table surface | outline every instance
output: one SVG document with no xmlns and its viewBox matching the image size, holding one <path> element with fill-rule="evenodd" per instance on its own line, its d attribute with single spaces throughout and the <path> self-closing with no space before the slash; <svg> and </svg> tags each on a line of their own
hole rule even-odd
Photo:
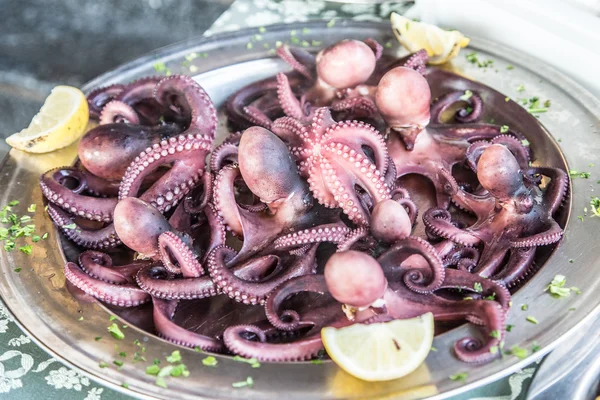
<svg viewBox="0 0 600 400">
<path fill-rule="evenodd" d="M 206 36 L 223 31 L 281 23 L 298 22 L 314 19 L 352 18 L 356 20 L 379 21 L 387 19 L 391 11 L 402 13 L 410 7 L 411 1 L 374 4 L 343 4 L 321 0 L 237 0 L 228 8 L 230 1 L 195 2 L 189 1 L 175 2 L 171 0 L 149 0 L 147 4 L 134 6 L 129 3 L 119 21 L 130 25 L 114 28 L 122 30 L 115 37 L 122 37 L 124 41 L 114 40 L 110 43 L 103 43 L 95 59 L 91 59 L 85 64 L 97 62 L 103 67 L 84 68 L 81 57 L 74 63 L 69 62 L 69 51 L 58 49 L 66 58 L 60 63 L 36 69 L 26 55 L 39 50 L 39 46 L 47 42 L 24 39 L 26 46 L 6 38 L 0 40 L 0 104 L 9 116 L 0 120 L 0 133 L 13 132 L 23 127 L 37 110 L 52 87 L 58 83 L 79 85 L 106 70 L 155 48 L 199 34 L 209 26 Z M 15 399 L 31 399 L 41 396 L 45 399 L 82 399 L 89 400 L 112 399 L 131 399 L 126 395 L 113 391 L 62 364 L 36 345 L 16 325 L 10 313 L 0 300 L 0 397 L 5 396 Z M 506 400 L 523 399 L 537 366 L 534 364 L 511 376 L 452 399 L 491 400 Z M 95 35 L 113 25 L 99 23 L 92 29 L 83 29 L 78 21 L 81 12 L 96 15 L 113 11 L 100 3 L 83 1 L 83 8 L 70 7 L 68 1 L 62 3 L 63 11 L 80 32 L 71 42 L 71 48 L 93 45 Z M 41 1 L 26 1 L 27 8 L 12 0 L 0 1 L 8 5 L 4 10 L 21 10 L 20 18 L 35 26 L 53 16 L 39 16 L 43 9 Z M 50 41 L 64 38 L 60 29 L 51 30 Z M 176 20 L 186 26 L 185 30 L 168 30 Z M 0 160 L 8 149 L 2 140 L 0 144 Z M 48 69 L 54 68 L 64 74 L 52 74 Z M 12 54 L 15 61 L 7 62 L 5 57 Z M 163 24 L 164 18 L 172 20 Z M 162 20 L 158 16 L 167 14 Z M 154 23 L 155 29 L 148 29 Z"/>
</svg>

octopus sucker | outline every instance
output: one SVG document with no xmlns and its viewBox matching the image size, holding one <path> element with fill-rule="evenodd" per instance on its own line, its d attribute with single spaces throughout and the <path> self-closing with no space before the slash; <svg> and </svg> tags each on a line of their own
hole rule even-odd
<svg viewBox="0 0 600 400">
<path fill-rule="evenodd" d="M 81 138 L 75 164 L 50 170 L 40 177 L 40 189 L 48 203 L 48 214 L 65 238 L 82 249 L 78 259 L 65 263 L 64 274 L 69 283 L 99 301 L 136 313 L 139 305 L 151 301 L 155 334 L 177 345 L 253 358 L 265 362 L 307 361 L 322 356 L 321 329 L 412 318 L 430 312 L 437 323 L 470 323 L 478 333 L 458 340 L 452 350 L 458 360 L 475 363 L 495 360 L 505 335 L 512 294 L 542 265 L 540 247 L 557 246 L 564 234 L 563 223 L 570 182 L 565 168 L 538 158 L 545 133 L 534 117 L 493 89 L 450 72 L 426 66 L 428 59 L 425 49 L 401 58 L 390 56 L 375 39 L 339 41 L 314 54 L 284 44 L 275 53 L 289 66 L 288 70 L 241 88 L 224 103 L 228 134 L 217 147 L 217 107 L 197 81 L 184 75 L 153 76 L 92 91 L 88 97 L 90 116 L 100 123 Z M 492 115 L 500 123 L 488 123 Z"/>
</svg>

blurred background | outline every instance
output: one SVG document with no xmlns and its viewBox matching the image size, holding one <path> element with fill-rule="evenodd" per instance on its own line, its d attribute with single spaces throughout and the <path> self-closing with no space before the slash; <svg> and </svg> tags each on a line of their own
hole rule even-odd
<svg viewBox="0 0 600 400">
<path fill-rule="evenodd" d="M 0 28 L 0 136 L 5 137 L 27 126 L 52 87 L 58 84 L 80 86 L 95 76 L 162 46 L 192 37 L 202 35 L 231 4 L 232 0 L 5 0 L 0 0 Z M 0 159 L 8 148 L 4 142 L 0 140 Z"/>
</svg>

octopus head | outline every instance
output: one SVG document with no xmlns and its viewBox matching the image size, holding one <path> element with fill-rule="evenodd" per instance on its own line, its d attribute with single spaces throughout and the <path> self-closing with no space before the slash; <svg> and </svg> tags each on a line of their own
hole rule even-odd
<svg viewBox="0 0 600 400">
<path fill-rule="evenodd" d="M 477 177 L 482 186 L 497 199 L 504 202 L 514 198 L 519 193 L 524 186 L 523 181 L 523 175 L 519 163 L 507 147 L 501 144 L 493 144 L 484 150 L 479 159 L 477 166 Z"/>
<path fill-rule="evenodd" d="M 116 233 L 124 244 L 133 250 L 147 257 L 158 257 L 158 237 L 164 232 L 173 230 L 171 226 L 163 215 L 155 208 L 149 204 L 137 198 L 129 197 L 120 201 L 115 208 L 114 215 L 114 225 Z"/>
<path fill-rule="evenodd" d="M 376 57 L 372 49 L 362 41 L 347 39 L 336 43 L 322 50 L 316 57 L 317 74 L 323 82 L 337 89 L 350 88 L 366 82 L 373 72 L 376 64 Z"/>
<path fill-rule="evenodd" d="M 377 261 L 367 254 L 357 251 L 352 250 L 333 254 L 325 265 L 324 276 L 329 291 L 334 298 L 341 303 L 357 308 L 367 307 L 371 305 L 383 296 L 387 288 L 387 282 L 382 269 Z"/>
<path fill-rule="evenodd" d="M 239 148 L 239 165 L 242 176 L 249 189 L 265 203 L 269 206 L 272 211 L 276 211 L 282 203 L 287 201 L 295 194 L 301 194 L 307 190 L 298 173 L 296 165 L 285 143 L 278 137 L 267 129 L 257 126 L 246 129 L 241 138 Z"/>
<path fill-rule="evenodd" d="M 431 93 L 429 85 L 424 77 L 419 73 L 413 69 L 404 67 L 396 67 L 385 74 L 380 81 L 377 88 L 376 99 L 376 105 L 388 125 L 395 129 L 418 127 L 422 128 L 428 124 L 430 120 L 430 109 Z"/>
<path fill-rule="evenodd" d="M 391 199 L 387 199 L 377 203 L 373 209 L 371 216 L 371 232 L 376 239 L 388 243 L 392 243 L 407 237 L 411 234 L 412 224 L 410 218 L 404 207 L 396 201 Z"/>
</svg>

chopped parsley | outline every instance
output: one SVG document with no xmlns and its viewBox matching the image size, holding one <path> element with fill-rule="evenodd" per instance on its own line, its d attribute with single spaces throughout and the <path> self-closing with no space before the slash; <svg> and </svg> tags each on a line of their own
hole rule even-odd
<svg viewBox="0 0 600 400">
<path fill-rule="evenodd" d="M 514 327 L 514 325 L 510 324 L 509 323 L 506 327 L 506 331 L 509 332 L 511 332 Z"/>
<path fill-rule="evenodd" d="M 534 324 L 538 324 L 539 322 L 535 317 L 531 316 L 527 316 L 526 319 L 529 322 Z"/>
<path fill-rule="evenodd" d="M 261 26 L 258 29 L 258 30 L 260 33 L 264 33 L 268 30 L 265 27 Z"/>
<path fill-rule="evenodd" d="M 491 331 L 489 335 L 491 336 L 489 337 L 497 338 L 498 340 L 501 336 L 501 334 L 499 330 L 495 330 Z"/>
<path fill-rule="evenodd" d="M 27 255 L 31 255 L 32 253 L 32 246 L 33 245 L 29 244 L 27 245 L 26 245 L 19 247 L 19 251 Z"/>
<path fill-rule="evenodd" d="M 158 372 L 159 374 L 161 368 L 157 364 L 153 364 L 151 365 L 146 367 L 146 374 L 151 375 L 158 375 Z"/>
<path fill-rule="evenodd" d="M 471 52 L 465 56 L 467 60 L 468 61 L 473 64 L 474 64 L 478 63 L 478 59 L 477 54 L 476 52 Z"/>
<path fill-rule="evenodd" d="M 526 147 L 530 146 L 530 142 L 526 139 L 522 139 L 524 140 L 521 140 L 521 144 Z"/>
<path fill-rule="evenodd" d="M 330 20 L 326 25 L 327 28 L 331 28 L 335 26 L 336 22 L 336 19 L 334 18 Z"/>
<path fill-rule="evenodd" d="M 202 360 L 203 365 L 213 367 L 217 365 L 218 361 L 215 357 L 211 356 L 208 356 Z"/>
<path fill-rule="evenodd" d="M 43 241 L 44 240 L 48 238 L 48 233 L 44 233 L 42 236 Z"/>
<path fill-rule="evenodd" d="M 166 361 L 170 363 L 176 363 L 181 362 L 182 358 L 179 350 L 174 350 L 171 355 L 166 357 Z"/>
<path fill-rule="evenodd" d="M 481 293 L 483 290 L 483 288 L 480 282 L 475 282 L 474 286 L 474 290 L 479 293 Z"/>
<path fill-rule="evenodd" d="M 528 356 L 528 352 L 527 349 L 522 348 L 516 345 L 514 345 L 510 350 L 506 352 L 507 354 L 516 356 L 517 358 L 522 359 L 526 358 Z"/>
<path fill-rule="evenodd" d="M 28 207 L 27 211 L 31 213 L 35 213 L 36 211 L 37 206 L 36 204 L 32 204 Z"/>
<path fill-rule="evenodd" d="M 129 388 L 129 384 L 125 383 L 123 383 L 122 382 L 121 387 L 128 389 Z"/>
<path fill-rule="evenodd" d="M 485 297 L 484 296 L 484 300 L 495 300 L 496 296 L 496 293 L 491 293 L 493 294 Z"/>
<path fill-rule="evenodd" d="M 498 346 L 491 346 L 489 350 L 491 354 L 495 354 L 498 353 Z"/>
<path fill-rule="evenodd" d="M 310 361 L 311 364 L 315 364 L 318 365 L 323 364 L 323 361 L 319 359 L 314 359 Z"/>
<path fill-rule="evenodd" d="M 516 88 L 517 93 L 518 92 L 524 92 L 526 90 L 524 85 L 522 84 L 520 85 Z"/>
<path fill-rule="evenodd" d="M 102 336 L 98 336 L 93 339 L 96 341 L 98 341 L 102 339 Z"/>
<path fill-rule="evenodd" d="M 566 297 L 570 296 L 571 292 L 578 294 L 582 292 L 576 287 L 565 287 L 566 283 L 566 277 L 563 275 L 556 275 L 553 279 L 551 283 L 545 288 L 545 291 L 548 291 L 552 297 L 558 298 L 562 297 Z"/>
<path fill-rule="evenodd" d="M 253 48 L 253 44 L 252 42 L 248 42 L 246 46 L 247 49 L 249 50 Z"/>
<path fill-rule="evenodd" d="M 392 46 L 392 42 L 389 41 L 385 43 L 384 47 L 387 48 L 392 48 L 393 44 Z"/>
<path fill-rule="evenodd" d="M 502 125 L 500 129 L 501 134 L 502 133 L 505 133 L 509 131 L 509 127 L 506 125 Z"/>
<path fill-rule="evenodd" d="M 118 367 L 122 367 L 124 365 L 123 361 L 118 360 L 114 360 L 113 363 L 114 364 L 118 366 Z"/>
<path fill-rule="evenodd" d="M 449 376 L 449 379 L 453 381 L 466 381 L 468 374 L 465 372 L 460 372 Z"/>
<path fill-rule="evenodd" d="M 22 268 L 18 267 L 20 268 L 15 268 L 13 271 L 17 273 L 21 272 Z"/>
<path fill-rule="evenodd" d="M 247 377 L 245 381 L 236 382 L 232 383 L 232 387 L 236 388 L 249 387 L 253 387 L 254 383 L 254 381 L 252 377 Z"/>
<path fill-rule="evenodd" d="M 19 200 L 13 200 L 8 203 L 9 208 L 10 207 L 13 207 L 19 204 L 20 203 Z"/>
<path fill-rule="evenodd" d="M 83 321 L 84 319 L 83 315 L 82 317 L 81 315 L 78 319 L 78 321 Z"/>
<path fill-rule="evenodd" d="M 71 224 L 61 226 L 65 229 L 68 229 L 73 230 L 77 228 L 77 225 L 75 223 L 71 223 Z"/>
<path fill-rule="evenodd" d="M 466 91 L 465 89 L 465 94 L 464 94 L 458 98 L 459 100 L 466 101 L 470 99 L 473 95 L 473 91 L 472 93 L 468 88 Z"/>
<path fill-rule="evenodd" d="M 430 350 L 434 352 L 437 352 L 438 350 L 436 347 L 432 346 Z"/>
<path fill-rule="evenodd" d="M 252 368 L 259 368 L 261 365 L 257 360 L 256 358 L 252 358 L 248 359 L 237 355 L 233 357 L 233 359 L 234 361 L 246 363 L 250 364 Z"/>
<path fill-rule="evenodd" d="M 111 321 L 111 322 L 116 320 L 117 318 L 116 316 L 112 315 L 109 317 L 109 321 Z"/>
<path fill-rule="evenodd" d="M 102 362 L 99 363 L 99 367 L 102 368 L 107 368 L 109 367 L 109 363 L 108 365 L 107 363 L 102 361 Z"/>
<path fill-rule="evenodd" d="M 194 349 L 195 352 L 202 352 L 201 348 L 199 346 L 195 346 Z"/>
<path fill-rule="evenodd" d="M 531 349 L 532 353 L 534 353 L 540 350 L 541 348 L 542 347 L 538 345 L 538 344 L 534 342 Z"/>
<path fill-rule="evenodd" d="M 114 323 L 107 328 L 107 329 L 110 334 L 115 338 L 119 340 L 123 340 L 125 337 L 125 336 L 116 323 Z"/>
<path fill-rule="evenodd" d="M 506 68 L 508 70 L 513 70 L 514 68 L 514 66 L 512 65 L 507 65 Z"/>
<path fill-rule="evenodd" d="M 521 310 L 525 311 L 528 310 L 528 305 L 526 304 L 522 304 L 521 306 Z"/>
</svg>

